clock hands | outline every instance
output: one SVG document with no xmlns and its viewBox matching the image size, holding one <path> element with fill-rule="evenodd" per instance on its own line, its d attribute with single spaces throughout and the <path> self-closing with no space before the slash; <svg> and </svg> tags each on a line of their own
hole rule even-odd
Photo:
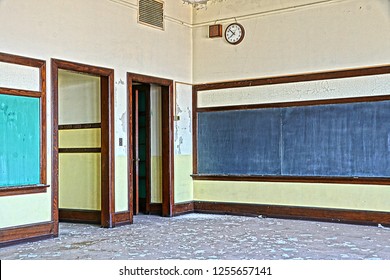
<svg viewBox="0 0 390 280">
<path fill-rule="evenodd" d="M 231 30 L 228 31 L 232 33 L 230 36 L 228 36 L 229 39 L 233 37 L 235 34 L 235 32 Z"/>
</svg>

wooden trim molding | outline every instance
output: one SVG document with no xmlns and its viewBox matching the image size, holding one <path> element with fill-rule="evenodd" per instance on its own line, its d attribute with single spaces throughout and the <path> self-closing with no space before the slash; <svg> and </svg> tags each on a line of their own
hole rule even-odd
<svg viewBox="0 0 390 280">
<path fill-rule="evenodd" d="M 228 175 L 210 175 L 194 174 L 190 176 L 194 179 L 192 180 L 223 181 L 231 181 L 254 182 L 280 182 L 303 183 L 317 183 L 340 184 L 354 184 L 377 185 L 390 185 L 390 178 L 384 178 L 352 177 L 327 177 L 305 176 L 250 176 Z"/>
<path fill-rule="evenodd" d="M 26 66 L 38 68 L 40 68 L 46 64 L 47 63 L 43 60 L 36 59 L 27 57 L 10 54 L 0 52 L 0 61 L 3 62 L 12 64 L 16 64 Z"/>
<path fill-rule="evenodd" d="M 162 215 L 162 203 L 151 203 L 150 206 L 149 210 L 149 214 L 160 215 Z"/>
<path fill-rule="evenodd" d="M 128 73 L 128 77 L 130 77 L 133 82 L 149 84 L 151 83 L 163 86 L 166 86 L 170 87 L 173 85 L 173 81 L 168 79 L 151 76 L 141 74 L 133 73 Z"/>
<path fill-rule="evenodd" d="M 58 151 L 58 153 L 101 153 L 101 148 L 59 148 Z"/>
<path fill-rule="evenodd" d="M 131 224 L 133 223 L 133 218 L 130 213 L 130 211 L 122 211 L 124 212 L 119 212 L 115 213 L 114 219 L 115 223 L 115 226 L 121 226 Z"/>
<path fill-rule="evenodd" d="M 162 155 L 162 185 L 163 183 L 162 196 L 163 201 L 162 208 L 162 215 L 168 217 L 173 216 L 174 194 L 174 134 L 173 97 L 173 89 L 172 85 L 169 87 L 162 87 Z"/>
<path fill-rule="evenodd" d="M 41 92 L 39 91 L 34 91 L 18 89 L 12 89 L 8 88 L 0 87 L 0 92 L 3 94 L 19 96 L 31 97 L 35 97 L 37 98 L 41 97 Z"/>
<path fill-rule="evenodd" d="M 193 163 L 192 161 L 193 169 L 193 173 L 196 174 L 198 173 L 198 154 L 197 156 L 198 146 L 197 140 L 198 134 L 198 123 L 197 119 L 198 111 L 197 113 L 198 107 L 198 102 L 197 91 L 193 85 L 192 92 L 192 141 L 192 145 Z"/>
<path fill-rule="evenodd" d="M 4 187 L 0 187 L 0 197 L 3 196 L 21 195 L 28 194 L 42 193 L 46 193 L 49 186 L 50 185 L 30 185 L 26 186 L 18 186 Z"/>
<path fill-rule="evenodd" d="M 30 241 L 35 241 L 55 237 L 57 236 L 54 231 L 54 225 L 51 221 L 46 223 L 40 223 L 14 227 L 6 228 L 0 230 L 0 247 L 3 247 L 13 245 Z"/>
<path fill-rule="evenodd" d="M 238 215 L 257 216 L 267 217 L 310 220 L 347 223 L 374 225 L 380 224 L 385 225 L 390 225 L 390 212 L 382 212 L 358 210 L 339 209 L 304 207 L 270 205 L 248 204 L 199 201 L 194 201 L 194 211 L 201 213 L 226 214 Z"/>
<path fill-rule="evenodd" d="M 61 130 L 67 130 L 84 129 L 88 129 L 101 128 L 101 123 L 87 123 L 83 124 L 72 124 L 58 125 L 58 129 Z"/>
<path fill-rule="evenodd" d="M 68 209 L 59 209 L 59 220 L 62 222 L 86 223 L 93 224 L 100 224 L 101 222 L 101 211 L 97 210 L 88 210 Z"/>
<path fill-rule="evenodd" d="M 194 211 L 194 203 L 192 200 L 191 202 L 187 202 L 179 203 L 175 204 L 174 207 L 173 216 L 183 215 L 184 214 L 193 213 Z"/>
</svg>

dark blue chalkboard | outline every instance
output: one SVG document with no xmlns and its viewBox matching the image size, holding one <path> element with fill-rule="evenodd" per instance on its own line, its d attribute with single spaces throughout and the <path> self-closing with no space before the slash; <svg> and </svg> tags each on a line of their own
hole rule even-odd
<svg viewBox="0 0 390 280">
<path fill-rule="evenodd" d="M 370 102 L 307 106 L 214 112 L 198 112 L 198 174 L 213 175 L 307 176 L 336 177 L 390 177 L 390 101 Z"/>
<path fill-rule="evenodd" d="M 280 110 L 276 108 L 275 109 L 230 111 L 220 112 L 206 112 L 198 114 L 198 172 L 204 174 L 219 174 L 248 175 L 261 173 L 270 175 L 273 174 L 280 174 L 280 156 L 279 147 L 276 143 L 280 143 Z"/>
</svg>

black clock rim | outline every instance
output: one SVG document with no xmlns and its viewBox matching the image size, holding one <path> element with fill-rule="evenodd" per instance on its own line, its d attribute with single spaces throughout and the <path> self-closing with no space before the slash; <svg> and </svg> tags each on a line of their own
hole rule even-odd
<svg viewBox="0 0 390 280">
<path fill-rule="evenodd" d="M 224 37 L 225 39 L 229 44 L 236 45 L 240 43 L 241 43 L 245 36 L 245 30 L 243 26 L 239 23 L 235 23 L 237 22 L 233 23 L 232 23 L 227 26 L 224 33 Z M 227 31 L 230 26 L 232 26 L 233 25 L 237 25 L 241 28 L 242 32 L 241 38 L 236 42 L 229 42 L 227 39 Z"/>
</svg>

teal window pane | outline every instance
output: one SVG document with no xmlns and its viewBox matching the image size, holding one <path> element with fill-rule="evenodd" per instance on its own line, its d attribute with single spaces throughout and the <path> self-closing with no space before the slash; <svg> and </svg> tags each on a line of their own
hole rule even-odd
<svg viewBox="0 0 390 280">
<path fill-rule="evenodd" d="M 0 187 L 39 184 L 40 182 L 40 100 L 37 98 L 0 94 Z"/>
</svg>

